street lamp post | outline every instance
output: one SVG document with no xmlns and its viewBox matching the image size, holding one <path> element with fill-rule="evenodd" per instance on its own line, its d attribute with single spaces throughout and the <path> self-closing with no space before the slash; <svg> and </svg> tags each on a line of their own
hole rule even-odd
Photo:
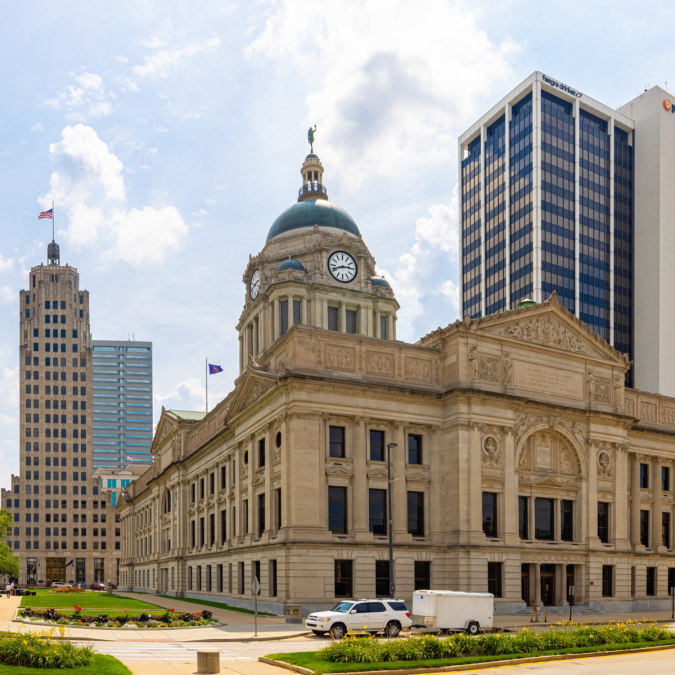
<svg viewBox="0 0 675 675">
<path fill-rule="evenodd" d="M 394 570 L 393 555 L 393 544 L 392 521 L 391 474 L 391 448 L 397 447 L 397 443 L 389 443 L 387 446 L 388 478 L 388 526 L 389 548 L 389 568 L 390 590 L 390 599 L 395 598 Z"/>
</svg>

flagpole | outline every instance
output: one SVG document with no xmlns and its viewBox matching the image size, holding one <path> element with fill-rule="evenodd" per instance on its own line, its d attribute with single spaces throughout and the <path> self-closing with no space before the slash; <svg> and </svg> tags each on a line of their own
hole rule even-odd
<svg viewBox="0 0 675 675">
<path fill-rule="evenodd" d="M 55 213 L 54 200 L 52 203 L 52 211 L 53 231 L 53 242 L 51 243 L 54 243 L 55 239 Z"/>
<path fill-rule="evenodd" d="M 206 413 L 208 413 L 208 357 L 206 357 L 205 360 L 205 372 L 206 392 Z"/>
</svg>

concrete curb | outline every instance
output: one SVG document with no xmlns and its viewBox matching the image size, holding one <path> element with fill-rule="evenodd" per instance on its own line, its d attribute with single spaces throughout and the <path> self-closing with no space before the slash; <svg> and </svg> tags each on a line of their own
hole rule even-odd
<svg viewBox="0 0 675 675">
<path fill-rule="evenodd" d="M 505 666 L 515 666 L 523 664 L 577 659 L 584 658 L 601 657 L 675 649 L 675 644 L 633 649 L 612 650 L 595 652 L 519 658 L 481 662 L 470 664 L 462 664 L 451 666 L 440 666 L 433 668 L 428 668 L 388 670 L 342 672 L 338 675 L 423 675 L 427 673 L 452 672 L 484 669 Z M 259 657 L 259 661 L 272 665 L 292 670 L 303 675 L 315 675 L 312 670 L 280 661 L 269 659 L 265 657 Z"/>
</svg>

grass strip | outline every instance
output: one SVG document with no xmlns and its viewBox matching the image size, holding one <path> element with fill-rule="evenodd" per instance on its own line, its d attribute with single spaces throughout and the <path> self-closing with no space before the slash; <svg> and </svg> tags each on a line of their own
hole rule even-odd
<svg viewBox="0 0 675 675">
<path fill-rule="evenodd" d="M 130 610 L 126 612 L 122 610 L 117 610 L 95 609 L 91 611 L 83 607 L 82 612 L 83 615 L 95 616 L 100 614 L 104 614 L 108 616 L 119 616 L 126 615 L 130 617 L 133 616 L 137 616 L 143 613 L 155 615 L 163 615 L 164 611 L 163 608 L 157 608 L 158 611 L 136 610 Z M 71 615 L 75 613 L 75 609 L 59 609 L 58 612 L 65 616 Z M 20 615 L 18 618 L 21 619 Z"/>
<path fill-rule="evenodd" d="M 226 604 L 198 599 L 171 596 L 167 595 L 159 595 L 155 597 L 160 597 L 182 602 L 186 602 L 229 610 L 243 613 L 253 615 L 255 614 L 254 610 L 250 610 L 238 607 L 231 606 Z M 275 617 L 279 615 L 258 611 L 258 616 L 264 616 Z"/>
<path fill-rule="evenodd" d="M 42 593 L 35 596 L 22 596 L 21 607 L 65 609 L 72 609 L 74 605 L 82 606 L 83 610 L 96 609 L 117 609 L 163 611 L 164 608 L 143 601 L 105 593 L 100 595 L 95 592 L 79 594 L 49 594 Z"/>
<path fill-rule="evenodd" d="M 74 668 L 62 669 L 69 675 L 132 675 L 130 670 L 116 658 L 109 655 L 103 655 L 97 654 L 90 665 L 82 668 Z M 42 668 L 31 668 L 23 666 L 8 665 L 0 663 L 0 675 L 44 675 L 48 672 L 53 672 L 53 670 Z"/>
<path fill-rule="evenodd" d="M 435 659 L 416 661 L 397 661 L 373 663 L 336 663 L 315 660 L 314 656 L 316 652 L 307 652 L 285 653 L 267 655 L 267 658 L 284 662 L 312 670 L 319 675 L 326 673 L 344 673 L 387 670 L 407 670 L 469 664 L 475 664 L 506 660 L 510 660 L 544 656 L 552 656 L 568 654 L 588 654 L 612 651 L 671 645 L 675 644 L 675 639 L 651 642 L 631 643 L 611 645 L 601 645 L 594 647 L 583 647 L 535 652 L 484 656 L 461 657 L 448 659 Z"/>
</svg>

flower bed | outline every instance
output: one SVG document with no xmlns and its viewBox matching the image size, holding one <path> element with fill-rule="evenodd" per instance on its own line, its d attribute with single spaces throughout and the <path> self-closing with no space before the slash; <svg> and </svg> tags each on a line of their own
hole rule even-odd
<svg viewBox="0 0 675 675">
<path fill-rule="evenodd" d="M 75 605 L 73 613 L 63 614 L 54 609 L 39 609 L 26 608 L 19 610 L 18 618 L 25 622 L 75 626 L 88 626 L 118 628 L 161 628 L 199 626 L 218 625 L 220 622 L 212 618 L 212 613 L 207 610 L 191 613 L 175 613 L 173 609 L 167 609 L 163 614 L 154 614 L 142 613 L 133 615 L 125 609 L 121 615 L 96 614 L 92 615 L 82 614 L 82 608 Z"/>
<path fill-rule="evenodd" d="M 65 594 L 74 594 L 87 593 L 86 589 L 75 587 L 56 587 L 58 588 L 51 589 L 48 593 Z"/>
<path fill-rule="evenodd" d="M 675 639 L 675 633 L 654 623 L 629 622 L 623 623 L 611 623 L 601 626 L 563 622 L 549 631 L 533 632 L 527 629 L 515 634 L 495 633 L 472 637 L 466 634 L 459 634 L 444 638 L 428 635 L 413 636 L 384 642 L 372 637 L 349 636 L 315 653 L 315 660 L 337 663 L 367 663 L 413 661 L 478 656 L 491 656 L 511 654 L 529 654 L 546 651 L 573 648 L 636 643 L 645 643 Z"/>
<path fill-rule="evenodd" d="M 90 665 L 94 657 L 92 646 L 76 646 L 72 643 L 56 639 L 56 630 L 52 630 L 35 633 L 19 633 L 0 639 L 0 663 L 11 665 L 35 668 L 57 669 L 70 668 L 78 668 Z"/>
</svg>

